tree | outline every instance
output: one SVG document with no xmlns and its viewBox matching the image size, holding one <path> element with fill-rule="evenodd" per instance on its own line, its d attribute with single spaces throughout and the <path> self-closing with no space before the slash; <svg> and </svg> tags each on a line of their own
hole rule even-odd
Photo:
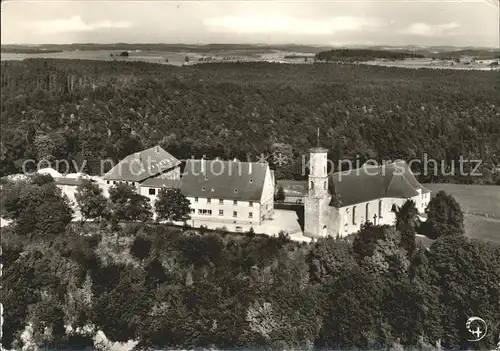
<svg viewBox="0 0 500 351">
<path fill-rule="evenodd" d="M 464 235 L 465 231 L 464 226 L 464 215 L 458 202 L 450 195 L 443 191 L 439 191 L 435 197 L 431 199 L 426 210 L 427 216 L 428 218 L 426 223 L 427 233 L 428 236 L 434 239 L 443 236 Z"/>
<path fill-rule="evenodd" d="M 451 349 L 455 348 L 466 349 L 474 348 L 485 349 L 497 342 L 495 333 L 488 333 L 481 341 L 472 344 L 468 342 L 470 335 L 465 328 L 465 323 L 470 316 L 479 316 L 489 323 L 496 323 L 500 314 L 500 305 L 499 301 L 500 289 L 500 247 L 491 243 L 470 239 L 465 236 L 445 236 L 437 239 L 432 248 L 426 255 L 428 260 L 425 264 L 428 271 L 427 282 L 438 292 L 438 296 L 427 302 L 427 306 L 436 309 L 427 319 L 435 320 L 434 324 L 441 324 L 443 330 L 440 335 L 432 335 L 435 340 L 441 338 L 445 349 Z M 423 328 L 431 334 L 433 326 L 427 323 Z"/>
<path fill-rule="evenodd" d="M 25 235 L 31 237 L 35 236 L 50 237 L 63 233 L 67 225 L 72 220 L 73 212 L 71 205 L 68 199 L 55 184 L 46 177 L 35 177 L 29 182 L 24 182 L 16 183 L 7 187 L 3 196 L 4 205 L 7 218 L 14 220 L 15 229 L 18 234 Z"/>
<path fill-rule="evenodd" d="M 279 185 L 277 191 L 275 195 L 275 201 L 278 202 L 283 202 L 285 199 L 285 195 L 284 190 L 282 185 Z"/>
<path fill-rule="evenodd" d="M 170 189 L 162 188 L 158 193 L 157 198 L 155 202 L 155 208 L 157 215 L 157 220 L 178 221 L 185 222 L 190 219 L 190 202 L 182 193 L 179 189 Z"/>
<path fill-rule="evenodd" d="M 135 220 L 146 221 L 152 218 L 151 206 L 147 197 L 137 194 L 135 188 L 131 185 L 121 183 L 113 186 L 109 189 L 109 197 L 112 204 L 111 207 L 114 215 L 117 219 L 122 220 L 137 221 Z"/>
<path fill-rule="evenodd" d="M 136 237 L 130 249 L 130 252 L 133 256 L 142 261 L 143 260 L 149 256 L 151 250 L 152 242 L 149 240 L 145 238 L 141 237 Z"/>
<path fill-rule="evenodd" d="M 76 192 L 75 197 L 81 213 L 85 219 L 93 219 L 102 218 L 106 216 L 107 212 L 107 200 L 104 196 L 102 190 L 98 184 L 90 180 L 82 179 L 82 183 L 76 187 Z"/>
<path fill-rule="evenodd" d="M 401 236 L 400 246 L 406 250 L 408 257 L 412 257 L 416 249 L 416 229 L 418 225 L 418 211 L 415 202 L 412 200 L 407 200 L 402 206 L 397 208 L 396 213 L 396 229 L 400 232 Z"/>
</svg>

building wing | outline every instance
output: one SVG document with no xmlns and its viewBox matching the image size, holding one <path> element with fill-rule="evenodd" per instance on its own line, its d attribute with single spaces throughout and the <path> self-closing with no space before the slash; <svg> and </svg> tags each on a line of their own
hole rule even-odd
<svg viewBox="0 0 500 351">
<path fill-rule="evenodd" d="M 121 161 L 102 177 L 105 180 L 131 181 L 140 182 L 148 178 L 152 177 L 177 166 L 180 165 L 180 161 L 159 146 L 157 146 L 129 155 Z"/>
<path fill-rule="evenodd" d="M 329 188 L 330 194 L 335 196 L 335 201 L 332 200 L 330 205 L 336 207 L 348 206 L 381 198 L 410 198 L 422 193 L 431 192 L 419 183 L 404 160 L 386 165 L 378 166 L 364 165 L 360 168 L 348 171 L 334 173 L 330 176 L 329 183 Z"/>
<path fill-rule="evenodd" d="M 265 183 L 266 173 L 269 169 L 267 164 L 235 161 L 205 160 L 187 160 L 181 182 L 181 189 L 184 195 L 188 197 L 215 198 L 244 201 L 260 201 Z"/>
</svg>

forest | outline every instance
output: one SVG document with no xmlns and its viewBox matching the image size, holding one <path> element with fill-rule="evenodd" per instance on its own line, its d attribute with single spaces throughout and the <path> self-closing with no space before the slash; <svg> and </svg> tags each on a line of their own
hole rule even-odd
<svg viewBox="0 0 500 351">
<path fill-rule="evenodd" d="M 179 159 L 198 157 L 249 160 L 255 161 L 261 153 L 271 153 L 278 148 L 287 154 L 287 162 L 278 166 L 270 160 L 278 179 L 303 179 L 302 161 L 311 146 L 317 146 L 317 128 L 320 128 L 319 143 L 328 149 L 330 160 L 406 160 L 427 158 L 444 162 L 445 166 L 429 170 L 418 178 L 424 182 L 447 182 L 489 184 L 500 184 L 500 175 L 496 168 L 500 161 L 500 93 L 498 84 L 500 72 L 485 72 L 391 68 L 344 64 L 283 65 L 270 63 L 217 63 L 178 67 L 137 62 L 112 62 L 73 60 L 30 59 L 22 61 L 2 61 L 1 66 L 1 115 L 0 176 L 20 172 L 26 160 L 67 160 L 83 167 L 85 173 L 99 174 L 101 160 L 110 158 L 116 161 L 135 151 L 158 144 Z M 465 165 L 463 175 L 452 172 L 448 166 L 461 158 L 480 161 L 480 176 L 467 175 L 476 164 Z"/>
<path fill-rule="evenodd" d="M 327 238 L 312 244 L 301 244 L 289 241 L 286 236 L 275 237 L 257 236 L 251 233 L 239 234 L 200 232 L 151 224 L 123 224 L 114 229 L 101 223 L 73 223 L 56 235 L 30 238 L 9 228 L 5 231 L 2 245 L 4 322 L 2 344 L 5 349 L 20 349 L 28 346 L 52 349 L 82 349 L 95 346 L 94 337 L 101 330 L 112 343 L 132 340 L 137 349 L 301 349 L 364 349 L 402 351 L 407 346 L 417 350 L 467 349 L 472 350 L 492 349 L 498 341 L 500 306 L 500 246 L 469 239 L 459 234 L 440 237 L 428 251 L 418 245 L 411 256 L 402 243 L 400 233 L 391 227 L 366 226 L 355 236 L 342 239 Z M 469 342 L 465 324 L 468 317 L 477 315 L 488 322 L 491 332 L 480 342 Z"/>
<path fill-rule="evenodd" d="M 334 49 L 326 51 L 321 51 L 314 56 L 317 60 L 329 62 L 331 61 L 350 62 L 356 62 L 369 61 L 378 59 L 397 60 L 401 60 L 409 58 L 424 58 L 425 56 L 421 54 L 408 52 L 366 49 Z"/>
</svg>

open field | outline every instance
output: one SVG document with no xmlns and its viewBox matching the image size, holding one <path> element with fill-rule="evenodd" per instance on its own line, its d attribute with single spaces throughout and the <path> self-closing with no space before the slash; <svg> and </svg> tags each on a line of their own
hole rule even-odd
<svg viewBox="0 0 500 351">
<path fill-rule="evenodd" d="M 465 222 L 467 233 L 470 237 L 486 240 L 494 241 L 500 244 L 500 186 L 494 186 L 469 185 L 451 184 L 424 184 L 424 186 L 433 191 L 433 195 L 442 190 L 452 195 L 460 204 L 465 215 Z"/>
<path fill-rule="evenodd" d="M 30 58 L 98 60 L 107 61 L 139 61 L 160 64 L 167 64 L 179 66 L 185 64 L 185 58 L 189 57 L 188 65 L 203 62 L 245 61 L 247 62 L 260 61 L 299 64 L 312 63 L 316 52 L 313 47 L 307 52 L 290 51 L 283 49 L 264 47 L 253 47 L 255 48 L 214 49 L 210 51 L 193 48 L 184 48 L 184 51 L 172 50 L 128 50 L 129 57 L 119 57 L 120 50 L 66 50 L 29 53 L 25 52 L 16 53 L 6 52 L 1 52 L 1 60 L 22 60 Z M 363 64 L 389 67 L 412 68 L 448 69 L 463 70 L 498 70 L 498 66 L 492 69 L 486 61 L 469 64 L 461 63 L 452 63 L 448 60 L 433 60 L 429 58 L 413 58 L 415 59 L 393 60 L 395 61 L 379 60 L 359 62 Z"/>
</svg>

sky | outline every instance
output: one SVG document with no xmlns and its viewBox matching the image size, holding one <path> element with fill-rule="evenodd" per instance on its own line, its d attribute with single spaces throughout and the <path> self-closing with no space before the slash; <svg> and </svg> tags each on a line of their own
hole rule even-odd
<svg viewBox="0 0 500 351">
<path fill-rule="evenodd" d="M 425 1 L 409 0 L 381 0 L 345 1 L 334 0 L 282 1 L 276 0 L 214 1 L 210 0 L 196 1 L 186 0 L 182 1 L 110 0 L 106 1 L 90 0 L 83 1 L 71 0 L 60 1 L 40 0 L 5 0 L 1 6 L 1 44 L 56 44 L 79 43 L 174 43 L 197 44 L 220 43 L 242 43 L 332 45 L 415 45 L 430 46 L 435 45 L 496 47 L 500 46 L 499 9 L 498 0 L 473 0 L 465 1 L 429 0 Z"/>
</svg>

